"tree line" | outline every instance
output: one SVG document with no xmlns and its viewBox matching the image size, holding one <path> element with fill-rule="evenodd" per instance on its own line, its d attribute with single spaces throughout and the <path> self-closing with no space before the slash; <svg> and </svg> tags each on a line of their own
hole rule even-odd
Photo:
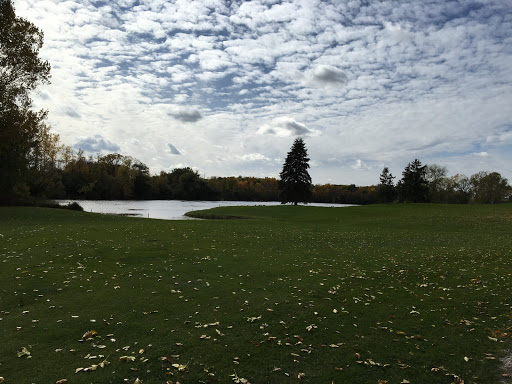
<svg viewBox="0 0 512 384">
<path fill-rule="evenodd" d="M 402 172 L 402 178 L 396 182 L 388 167 L 384 167 L 380 176 L 380 183 L 375 186 L 338 185 L 334 184 L 312 185 L 308 170 L 309 166 L 306 147 L 302 139 L 297 139 L 289 152 L 279 179 L 271 177 L 201 177 L 197 171 L 189 167 L 177 168 L 169 172 L 164 171 L 152 176 L 147 166 L 135 158 L 115 153 L 85 157 L 82 150 L 74 151 L 70 147 L 60 144 L 58 135 L 50 133 L 45 125 L 38 134 L 39 143 L 27 158 L 27 178 L 14 189 L 18 201 L 29 202 L 35 199 L 60 199 L 135 200 L 154 199 L 255 201 L 308 202 L 340 204 L 365 204 L 398 202 L 421 203 L 496 203 L 510 201 L 512 197 L 512 189 L 507 180 L 496 172 L 479 172 L 469 177 L 459 174 L 448 176 L 446 167 L 435 164 L 424 165 L 417 159 L 409 163 Z"/>
<path fill-rule="evenodd" d="M 85 157 L 83 150 L 74 151 L 69 147 L 59 144 L 58 136 L 45 130 L 44 144 L 31 154 L 28 164 L 29 177 L 15 189 L 17 202 L 29 203 L 35 200 L 58 199 L 131 200 L 141 200 L 148 199 L 258 201 L 280 201 L 283 197 L 279 188 L 279 180 L 272 177 L 259 178 L 255 177 L 203 177 L 195 170 L 189 167 L 177 168 L 169 172 L 163 171 L 155 175 L 150 175 L 149 168 L 142 162 L 132 157 L 115 153 Z M 354 185 L 311 185 L 311 193 L 306 201 L 313 202 L 354 204 L 365 204 L 377 202 L 377 187 L 358 187 Z"/>
<path fill-rule="evenodd" d="M 377 188 L 379 202 L 385 203 L 392 202 L 435 203 L 445 203 L 466 204 L 470 203 L 491 204 L 512 201 L 512 188 L 507 179 L 497 172 L 478 172 L 469 177 L 462 174 L 457 174 L 453 176 L 448 176 L 446 167 L 437 164 L 423 165 L 420 160 L 416 159 L 406 166 L 402 173 L 402 177 L 397 183 L 393 182 L 395 178 L 391 173 L 388 167 L 384 167 L 380 177 L 380 182 Z"/>
</svg>

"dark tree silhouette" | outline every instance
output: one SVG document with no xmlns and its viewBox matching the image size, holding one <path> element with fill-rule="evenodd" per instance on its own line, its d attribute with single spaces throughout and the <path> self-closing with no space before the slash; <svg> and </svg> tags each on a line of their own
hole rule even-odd
<svg viewBox="0 0 512 384">
<path fill-rule="evenodd" d="M 38 84 L 50 81 L 50 66 L 47 61 L 42 61 L 38 55 L 43 43 L 43 33 L 29 21 L 16 16 L 11 0 L 0 0 L 0 202 L 7 202 L 16 197 L 28 195 L 27 177 L 27 169 L 30 153 L 38 146 L 38 134 L 43 126 L 42 122 L 46 116 L 46 111 L 35 112 L 31 110 L 31 100 L 29 94 Z"/>
<path fill-rule="evenodd" d="M 279 187 L 281 203 L 285 204 L 292 201 L 296 205 L 300 202 L 306 203 L 310 201 L 312 194 L 312 185 L 311 178 L 308 172 L 309 164 L 309 160 L 304 142 L 302 138 L 297 138 L 292 145 L 290 152 L 288 152 L 282 171 L 280 174 Z"/>
<path fill-rule="evenodd" d="M 429 186 L 426 177 L 426 167 L 421 164 L 420 160 L 416 159 L 414 161 L 408 164 L 402 173 L 402 178 L 399 183 L 398 187 L 400 200 L 406 202 L 419 203 L 423 203 L 428 201 Z"/>
<path fill-rule="evenodd" d="M 393 202 L 396 196 L 396 192 L 395 188 L 394 183 L 395 176 L 390 173 L 388 167 L 384 167 L 384 168 L 380 176 L 380 183 L 377 188 L 378 191 L 379 201 L 384 203 Z"/>
</svg>

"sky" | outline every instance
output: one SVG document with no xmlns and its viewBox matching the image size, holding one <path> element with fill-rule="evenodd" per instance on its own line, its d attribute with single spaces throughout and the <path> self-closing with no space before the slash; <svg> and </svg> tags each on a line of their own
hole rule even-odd
<svg viewBox="0 0 512 384">
<path fill-rule="evenodd" d="M 205 177 L 226 176 L 278 177 L 287 154 L 297 136 L 304 138 L 309 156 L 313 183 L 376 185 L 385 165 L 399 179 L 405 166 L 414 159 L 447 167 L 449 176 L 459 173 L 469 176 L 480 171 L 497 172 L 512 181 L 512 3 L 508 0 L 381 0 L 106 0 L 13 0 L 17 15 L 29 19 L 46 34 L 40 56 L 52 65 L 52 84 L 39 87 L 33 98 L 35 107 L 49 109 L 48 122 L 64 143 L 93 156 L 116 152 L 145 162 L 152 174 L 190 166 Z"/>
</svg>

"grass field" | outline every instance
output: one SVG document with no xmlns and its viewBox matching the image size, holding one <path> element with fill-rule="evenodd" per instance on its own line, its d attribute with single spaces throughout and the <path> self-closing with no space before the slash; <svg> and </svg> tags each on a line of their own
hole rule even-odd
<svg viewBox="0 0 512 384">
<path fill-rule="evenodd" d="M 94 383 L 366 383 L 512 383 L 505 375 L 500 362 L 511 346 L 512 306 L 512 204 L 491 206 L 389 205 L 342 208 L 292 207 L 226 207 L 208 211 L 218 216 L 246 216 L 252 219 L 169 221 L 119 217 L 60 210 L 28 208 L 0 208 L 0 376 L 8 383 Z"/>
</svg>

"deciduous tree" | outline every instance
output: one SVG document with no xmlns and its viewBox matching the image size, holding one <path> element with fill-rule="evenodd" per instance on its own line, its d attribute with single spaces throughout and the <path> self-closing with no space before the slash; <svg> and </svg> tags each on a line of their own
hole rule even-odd
<svg viewBox="0 0 512 384">
<path fill-rule="evenodd" d="M 457 174 L 446 179 L 443 203 L 450 203 L 465 204 L 469 203 L 471 196 L 472 192 L 472 188 L 470 180 L 468 177 L 462 174 Z"/>
<path fill-rule="evenodd" d="M 49 82 L 50 72 L 50 67 L 49 63 L 39 58 L 39 51 L 43 44 L 43 33 L 32 23 L 15 15 L 15 11 L 11 0 L 0 0 L 0 201 L 7 202 L 14 198 L 16 190 L 27 189 L 23 187 L 27 173 L 28 156 L 38 144 L 37 135 L 42 126 L 46 111 L 33 112 L 31 108 L 30 92 L 42 83 Z"/>
<path fill-rule="evenodd" d="M 443 195 L 447 188 L 447 168 L 443 166 L 436 164 L 426 165 L 425 172 L 425 178 L 428 183 L 429 189 L 429 196 L 428 200 L 432 203 L 439 203 L 444 202 L 444 197 Z"/>
<path fill-rule="evenodd" d="M 497 172 L 488 173 L 486 172 L 480 172 L 471 176 L 470 180 L 473 187 L 473 201 L 477 203 L 490 204 L 498 203 L 504 200 L 505 196 L 510 192 L 511 188 L 508 184 L 508 180 L 504 178 Z"/>
</svg>

